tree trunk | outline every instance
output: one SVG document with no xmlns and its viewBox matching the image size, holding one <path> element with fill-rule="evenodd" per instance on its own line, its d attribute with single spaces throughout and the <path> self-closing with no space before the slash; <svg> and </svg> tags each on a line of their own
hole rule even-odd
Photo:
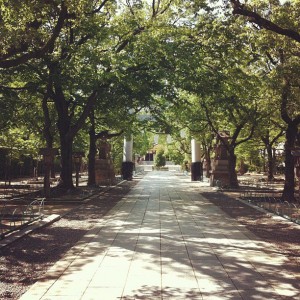
<svg viewBox="0 0 300 300">
<path fill-rule="evenodd" d="M 234 147 L 233 149 L 231 148 L 228 152 L 229 155 L 228 160 L 229 181 L 229 186 L 235 188 L 239 187 L 236 170 L 236 156 L 234 152 Z"/>
<path fill-rule="evenodd" d="M 48 65 L 50 74 L 51 90 L 49 87 L 51 98 L 53 99 L 57 113 L 57 126 L 59 134 L 61 146 L 61 170 L 59 187 L 68 190 L 74 188 L 72 174 L 72 149 L 74 137 L 82 127 L 86 119 L 89 115 L 97 98 L 98 93 L 95 89 L 87 99 L 83 111 L 74 122 L 74 116 L 75 106 L 70 106 L 65 96 L 61 80 L 62 74 L 61 67 L 58 62 L 53 62 Z"/>
<path fill-rule="evenodd" d="M 96 142 L 95 123 L 94 116 L 93 112 L 91 112 L 90 117 L 91 127 L 89 133 L 89 140 L 90 144 L 89 145 L 88 164 L 88 186 L 93 186 L 96 184 L 95 169 L 95 157 L 97 153 Z"/>
<path fill-rule="evenodd" d="M 295 199 L 294 193 L 295 191 L 295 185 L 294 164 L 294 159 L 292 155 L 291 151 L 295 144 L 296 137 L 298 132 L 297 127 L 298 126 L 293 123 L 289 123 L 288 126 L 286 133 L 285 152 L 285 181 L 284 188 L 282 196 L 283 200 L 290 202 L 293 202 Z"/>
<path fill-rule="evenodd" d="M 271 145 L 266 145 L 267 155 L 268 159 L 267 163 L 268 167 L 267 169 L 268 173 L 268 181 L 270 181 L 274 180 L 274 165 L 273 150 Z"/>
<path fill-rule="evenodd" d="M 206 177 L 209 178 L 210 178 L 211 174 L 210 172 L 211 170 L 211 162 L 210 149 L 208 148 L 205 154 L 206 166 Z"/>
<path fill-rule="evenodd" d="M 64 189 L 67 190 L 74 189 L 72 174 L 72 148 L 73 140 L 71 139 L 67 139 L 65 135 L 61 135 L 60 139 L 61 149 L 61 170 L 59 187 Z"/>
<path fill-rule="evenodd" d="M 43 134 L 46 141 L 46 147 L 49 148 L 53 148 L 53 142 L 54 138 L 52 133 L 51 130 L 51 121 L 49 113 L 48 105 L 47 102 L 49 97 L 48 92 L 44 95 L 42 102 L 42 106 L 44 117 L 44 123 Z M 55 178 L 55 167 L 54 162 L 51 166 L 50 174 L 51 178 Z"/>
</svg>

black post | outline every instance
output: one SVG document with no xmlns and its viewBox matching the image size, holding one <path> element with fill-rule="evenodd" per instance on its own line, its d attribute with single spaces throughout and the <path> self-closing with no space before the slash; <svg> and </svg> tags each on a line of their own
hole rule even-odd
<svg viewBox="0 0 300 300">
<path fill-rule="evenodd" d="M 123 161 L 122 166 L 121 172 L 124 180 L 132 180 L 133 176 L 134 164 L 133 162 L 124 162 Z"/>
<path fill-rule="evenodd" d="M 194 181 L 201 181 L 203 178 L 203 169 L 202 162 L 193 162 L 191 165 L 191 180 Z"/>
</svg>

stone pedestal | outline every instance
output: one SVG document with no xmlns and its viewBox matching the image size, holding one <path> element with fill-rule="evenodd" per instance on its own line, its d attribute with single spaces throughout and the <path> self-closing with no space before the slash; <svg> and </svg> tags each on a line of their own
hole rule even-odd
<svg viewBox="0 0 300 300">
<path fill-rule="evenodd" d="M 95 164 L 95 177 L 96 185 L 112 185 L 116 183 L 115 174 L 113 164 L 111 160 L 109 159 L 96 159 Z"/>
<path fill-rule="evenodd" d="M 219 186 L 224 186 L 229 185 L 229 175 L 228 164 L 228 160 L 225 160 L 215 159 L 212 164 L 212 169 L 210 173 L 211 173 L 210 180 L 210 186 L 221 185 Z M 216 182 L 219 181 L 219 183 Z"/>
</svg>

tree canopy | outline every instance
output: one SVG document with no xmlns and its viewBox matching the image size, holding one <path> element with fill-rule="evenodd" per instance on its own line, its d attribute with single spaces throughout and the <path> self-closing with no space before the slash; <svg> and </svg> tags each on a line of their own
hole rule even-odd
<svg viewBox="0 0 300 300">
<path fill-rule="evenodd" d="M 291 152 L 296 145 L 300 121 L 299 89 L 300 41 L 299 1 L 228 0 L 223 2 L 211 0 L 180 1 L 174 0 L 122 0 L 118 1 L 100 0 L 61 0 L 35 1 L 0 1 L 0 30 L 2 38 L 0 44 L 0 110 L 1 146 L 5 147 L 12 132 L 19 131 L 24 140 L 34 140 L 29 143 L 25 142 L 19 147 L 38 148 L 43 146 L 60 148 L 61 162 L 61 185 L 66 188 L 72 188 L 72 150 L 80 148 L 94 156 L 97 133 L 104 130 L 137 134 L 147 131 L 172 135 L 176 143 L 181 143 L 180 130 L 185 129 L 190 137 L 200 139 L 207 161 L 211 155 L 213 136 L 222 130 L 229 130 L 232 138 L 227 150 L 231 157 L 232 185 L 236 185 L 236 161 L 248 157 L 246 144 L 256 145 L 256 152 L 262 148 L 275 147 L 280 143 L 285 142 L 286 186 L 286 198 L 290 198 L 294 190 L 294 163 Z M 188 146 L 182 145 L 169 150 L 174 153 L 181 148 L 188 154 Z M 143 140 L 145 135 L 141 134 L 137 145 L 144 149 Z M 269 154 L 269 170 L 275 159 Z"/>
</svg>

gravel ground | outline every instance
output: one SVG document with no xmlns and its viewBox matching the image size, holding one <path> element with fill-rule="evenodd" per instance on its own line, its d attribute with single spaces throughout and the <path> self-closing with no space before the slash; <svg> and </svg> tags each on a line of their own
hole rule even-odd
<svg viewBox="0 0 300 300">
<path fill-rule="evenodd" d="M 0 299 L 17 299 L 28 290 L 30 286 L 34 283 L 56 262 L 62 258 L 64 254 L 82 238 L 90 229 L 94 227 L 98 219 L 104 216 L 138 181 L 128 181 L 108 191 L 99 198 L 92 200 L 86 204 L 71 211 L 60 220 L 48 226 L 35 231 L 31 234 L 1 249 L 0 250 Z"/>
<path fill-rule="evenodd" d="M 273 218 L 271 214 L 262 212 L 236 199 L 234 195 L 215 192 L 206 192 L 201 194 L 207 199 L 220 208 L 230 216 L 242 224 L 250 231 L 262 240 L 271 243 L 279 253 L 283 254 L 289 258 L 289 263 L 284 266 L 287 270 L 291 270 L 300 276 L 300 226 L 287 220 L 278 218 Z"/>
</svg>

